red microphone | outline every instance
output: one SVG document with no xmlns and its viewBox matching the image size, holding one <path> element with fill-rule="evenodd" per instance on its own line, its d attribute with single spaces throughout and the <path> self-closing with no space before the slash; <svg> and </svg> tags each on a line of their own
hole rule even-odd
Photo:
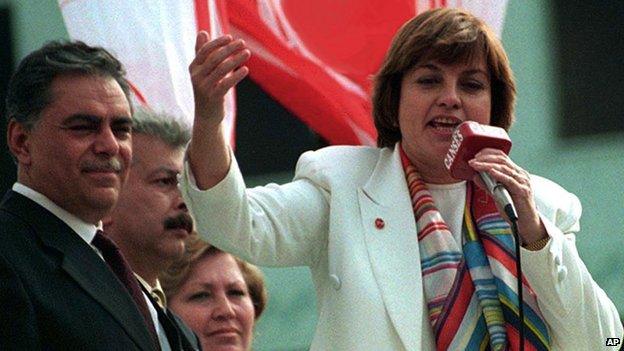
<svg viewBox="0 0 624 351">
<path fill-rule="evenodd" d="M 509 153 L 512 143 L 506 131 L 502 128 L 487 125 L 483 125 L 473 121 L 465 121 L 456 127 L 452 135 L 451 145 L 444 161 L 446 167 L 450 172 L 452 177 L 457 179 L 472 180 L 476 172 L 468 163 L 481 150 L 485 148 L 492 148 L 502 150 L 505 154 Z M 508 192 L 503 185 L 497 182 L 486 172 L 478 172 L 488 190 L 495 200 L 505 211 L 512 220 L 518 218 L 510 196 Z"/>
</svg>

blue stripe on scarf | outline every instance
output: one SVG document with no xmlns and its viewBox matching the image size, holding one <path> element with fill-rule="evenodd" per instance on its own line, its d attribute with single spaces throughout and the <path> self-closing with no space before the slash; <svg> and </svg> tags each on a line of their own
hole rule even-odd
<svg viewBox="0 0 624 351">
<path fill-rule="evenodd" d="M 542 321 L 540 317 L 529 305 L 525 303 L 524 308 L 525 319 L 527 323 L 531 322 L 535 328 L 543 335 L 548 336 L 546 325 Z M 515 309 L 517 305 L 518 298 L 517 294 L 507 285 L 501 279 L 495 278 L 495 281 L 500 295 L 510 300 L 514 305 Z M 517 311 L 513 312 L 516 314 L 515 320 L 518 321 Z"/>
<path fill-rule="evenodd" d="M 483 342 L 483 336 L 488 337 L 487 328 L 483 314 L 481 314 L 469 341 L 464 350 L 480 350 L 480 347 Z"/>
<path fill-rule="evenodd" d="M 530 328 L 525 328 L 525 337 L 531 344 L 535 346 L 538 351 L 546 351 L 550 349 L 545 345 L 542 342 Z M 503 314 L 506 321 L 510 324 L 517 330 L 519 325 L 519 318 L 516 311 L 511 310 L 506 304 L 503 304 Z M 541 328 L 537 327 L 541 334 L 546 338 L 548 343 L 550 343 L 550 339 L 548 334 L 542 331 Z M 524 320 L 528 323 L 530 323 L 530 319 L 529 321 L 526 315 Z"/>
<path fill-rule="evenodd" d="M 482 245 L 478 242 L 466 242 L 463 247 L 464 256 L 469 257 L 470 255 L 471 259 L 467 260 L 468 268 L 469 269 L 480 267 L 484 267 L 489 266 L 489 263 L 487 257 L 484 253 Z"/>
<path fill-rule="evenodd" d="M 461 252 L 447 251 L 443 251 L 435 254 L 428 258 L 421 261 L 421 265 L 422 269 L 426 269 L 438 264 L 448 262 L 456 262 L 460 261 L 463 256 Z"/>
</svg>

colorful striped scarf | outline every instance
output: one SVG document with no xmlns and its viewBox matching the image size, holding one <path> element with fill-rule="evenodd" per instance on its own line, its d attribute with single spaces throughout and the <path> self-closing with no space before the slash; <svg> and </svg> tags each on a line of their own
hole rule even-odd
<svg viewBox="0 0 624 351">
<path fill-rule="evenodd" d="M 401 156 L 416 220 L 425 297 L 438 350 L 517 350 L 519 342 L 519 325 L 515 249 L 515 243 L 509 225 L 500 215 L 492 198 L 483 190 L 468 181 L 463 226 L 465 237 L 463 246 L 456 242 L 435 205 L 426 185 L 401 148 Z M 525 327 L 525 350 L 550 350 L 550 338 L 537 304 L 536 296 L 523 276 Z"/>
</svg>

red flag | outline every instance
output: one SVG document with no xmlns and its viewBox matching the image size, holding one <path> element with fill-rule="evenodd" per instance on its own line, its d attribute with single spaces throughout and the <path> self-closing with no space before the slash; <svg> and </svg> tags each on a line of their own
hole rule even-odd
<svg viewBox="0 0 624 351">
<path fill-rule="evenodd" d="M 332 144 L 375 144 L 376 133 L 372 119 L 370 97 L 373 76 L 379 68 L 393 36 L 403 23 L 418 13 L 431 8 L 446 6 L 462 6 L 483 18 L 500 34 L 506 1 L 494 0 L 479 1 L 441 0 L 413 1 L 399 0 L 390 2 L 382 0 L 228 0 L 229 19 L 232 33 L 245 39 L 250 47 L 253 54 L 249 64 L 251 78 L 279 102 Z"/>
<path fill-rule="evenodd" d="M 111 51 L 124 65 L 138 101 L 154 110 L 167 112 L 189 125 L 193 123 L 194 105 L 192 88 L 188 68 L 194 57 L 194 47 L 196 34 L 199 29 L 206 30 L 215 38 L 224 34 L 227 29 L 227 19 L 224 0 L 58 0 L 61 11 L 70 37 L 90 44 L 104 47 Z M 224 132 L 233 147 L 235 110 L 234 93 L 232 89 L 226 97 L 226 111 Z"/>
</svg>

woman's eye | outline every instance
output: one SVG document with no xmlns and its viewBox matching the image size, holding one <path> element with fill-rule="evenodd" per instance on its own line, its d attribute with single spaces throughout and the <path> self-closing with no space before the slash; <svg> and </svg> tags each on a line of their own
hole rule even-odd
<svg viewBox="0 0 624 351">
<path fill-rule="evenodd" d="M 199 301 L 204 300 L 210 297 L 210 294 L 207 292 L 197 292 L 199 293 L 192 294 L 189 298 L 190 301 Z"/>
<path fill-rule="evenodd" d="M 157 182 L 159 185 L 168 186 L 177 186 L 178 182 L 176 177 L 168 177 L 166 178 L 162 178 L 157 180 Z"/>
<path fill-rule="evenodd" d="M 469 81 L 464 83 L 463 84 L 464 88 L 470 91 L 476 91 L 484 89 L 485 85 L 482 83 L 478 81 Z"/>
<path fill-rule="evenodd" d="M 438 79 L 434 77 L 422 77 L 417 80 L 417 83 L 421 85 L 427 86 L 435 84 L 439 82 L 439 79 Z"/>
<path fill-rule="evenodd" d="M 230 295 L 237 296 L 245 296 L 247 295 L 246 291 L 245 291 L 241 289 L 233 289 L 229 291 Z"/>
</svg>

